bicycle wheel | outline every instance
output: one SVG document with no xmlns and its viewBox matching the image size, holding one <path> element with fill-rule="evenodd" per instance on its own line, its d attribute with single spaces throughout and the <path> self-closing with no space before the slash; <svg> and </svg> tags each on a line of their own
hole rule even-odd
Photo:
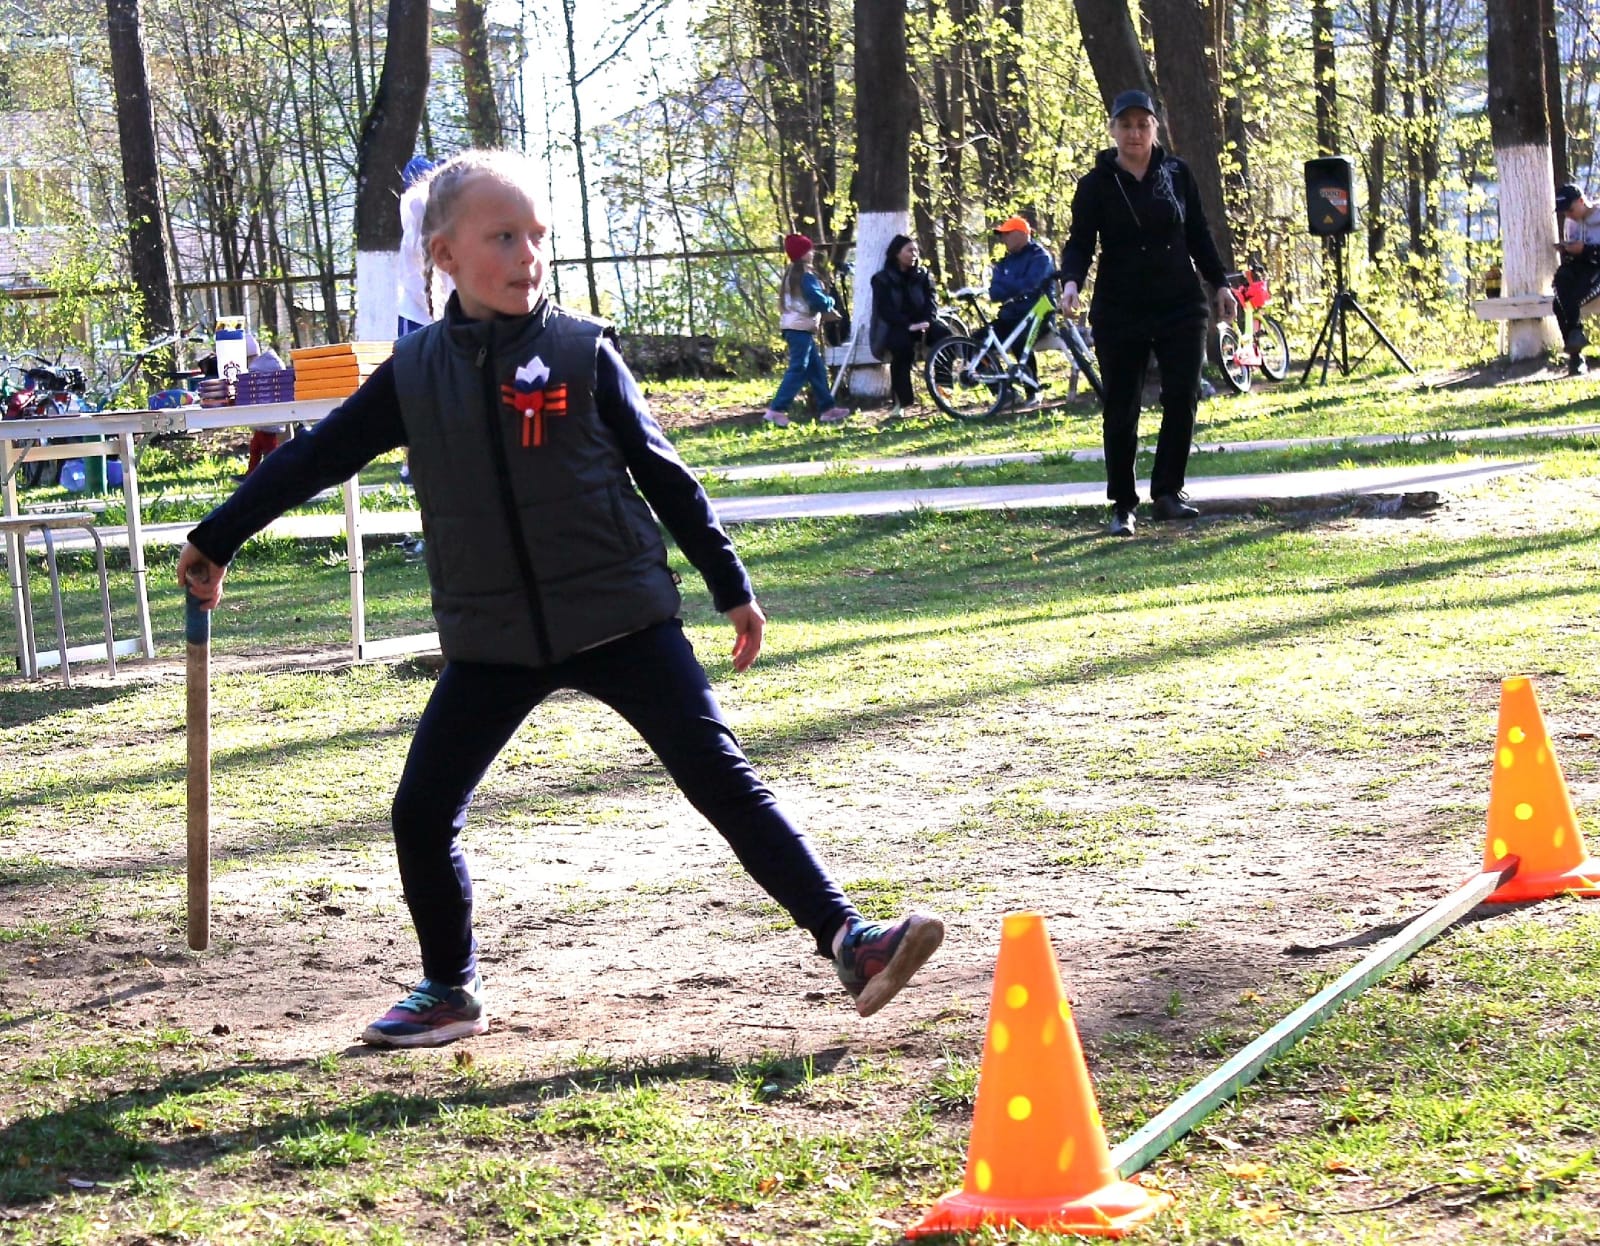
<svg viewBox="0 0 1600 1246">
<path fill-rule="evenodd" d="M 1262 359 L 1261 370 L 1264 376 L 1273 381 L 1283 381 L 1287 375 L 1291 365 L 1290 353 L 1285 331 L 1281 323 L 1272 317 L 1260 317 L 1256 332 L 1256 344 Z"/>
<path fill-rule="evenodd" d="M 991 348 L 964 337 L 950 337 L 939 343 L 929 355 L 925 369 L 926 383 L 937 406 L 950 416 L 960 419 L 980 419 L 992 414 L 1001 407 L 1009 393 L 1006 368 Z"/>
<path fill-rule="evenodd" d="M 1067 324 L 1060 335 L 1065 342 L 1080 372 L 1102 403 L 1106 400 L 1104 388 L 1096 369 L 1094 360 L 1076 325 Z"/>
<path fill-rule="evenodd" d="M 1220 323 L 1213 334 L 1216 357 L 1223 379 L 1234 392 L 1242 394 L 1249 391 L 1252 379 L 1251 368 L 1238 362 L 1239 339 L 1234 326 L 1229 323 Z"/>
<path fill-rule="evenodd" d="M 946 309 L 936 313 L 936 319 L 952 336 L 970 337 L 971 333 L 965 322 L 951 310 Z"/>
</svg>

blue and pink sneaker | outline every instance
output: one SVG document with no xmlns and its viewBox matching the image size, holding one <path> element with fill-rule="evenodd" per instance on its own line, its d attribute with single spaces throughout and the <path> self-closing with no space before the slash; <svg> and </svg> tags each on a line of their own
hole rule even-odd
<svg viewBox="0 0 1600 1246">
<path fill-rule="evenodd" d="M 427 1047 L 443 1045 L 460 1038 L 487 1033 L 488 1023 L 481 978 L 475 978 L 471 983 L 457 987 L 442 986 L 425 979 L 405 998 L 396 1003 L 385 1015 L 367 1027 L 361 1036 L 362 1041 L 372 1045 L 402 1047 Z"/>
<path fill-rule="evenodd" d="M 855 998 L 858 1015 L 871 1016 L 893 998 L 939 947 L 944 937 L 944 924 L 936 917 L 913 913 L 892 924 L 868 923 L 857 918 L 852 918 L 835 959 L 836 971 L 846 990 Z"/>
</svg>

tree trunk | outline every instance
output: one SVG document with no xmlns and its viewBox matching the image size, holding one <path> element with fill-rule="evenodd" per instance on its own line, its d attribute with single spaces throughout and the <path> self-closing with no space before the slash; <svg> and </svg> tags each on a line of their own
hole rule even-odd
<svg viewBox="0 0 1600 1246">
<path fill-rule="evenodd" d="M 1500 227 L 1503 251 L 1503 286 L 1506 296 L 1540 294 L 1548 290 L 1555 264 L 1555 219 L 1550 203 L 1553 178 L 1543 61 L 1537 7 L 1525 0 L 1487 0 L 1487 105 L 1499 179 Z M 1509 322 L 1509 348 L 1512 361 L 1535 357 L 1555 344 L 1554 321 L 1547 319 Z"/>
<path fill-rule="evenodd" d="M 1252 246 L 1259 240 L 1254 227 L 1256 216 L 1248 202 L 1250 181 L 1250 136 L 1245 121 L 1243 101 L 1237 89 L 1230 89 L 1223 97 L 1223 125 L 1226 148 L 1231 154 L 1231 174 L 1224 187 L 1228 202 L 1239 206 L 1251 224 L 1249 241 Z M 1233 0 L 1218 0 L 1224 14 L 1223 36 L 1225 48 L 1232 48 L 1236 41 L 1236 26 Z M 1242 23 L 1248 33 L 1254 23 L 1254 0 L 1243 0 Z"/>
<path fill-rule="evenodd" d="M 466 108 L 466 124 L 472 143 L 477 147 L 491 148 L 500 146 L 502 141 L 502 124 L 494 88 L 483 0 L 455 0 L 455 18 Z"/>
<path fill-rule="evenodd" d="M 693 263 L 689 256 L 690 238 L 686 227 L 675 175 L 680 156 L 675 139 L 683 136 L 675 125 L 669 102 L 671 97 L 663 86 L 653 44 L 650 50 L 651 72 L 662 122 L 662 135 L 666 158 L 664 164 L 667 205 L 672 218 L 680 249 L 683 278 L 683 314 L 681 322 L 673 327 L 693 337 L 698 331 L 696 308 L 697 295 Z"/>
<path fill-rule="evenodd" d="M 1417 89 L 1426 67 L 1426 53 L 1423 43 L 1426 14 L 1426 0 L 1410 0 L 1408 18 L 1402 33 L 1405 51 L 1405 69 L 1402 88 L 1403 144 L 1406 176 L 1405 196 L 1408 245 L 1412 254 L 1424 254 L 1421 160 L 1422 138 L 1418 128 Z"/>
<path fill-rule="evenodd" d="M 1223 196 L 1221 168 L 1222 140 L 1219 88 L 1210 71 L 1216 62 L 1207 45 L 1213 34 L 1200 0 L 1145 0 L 1154 35 L 1157 70 L 1163 94 L 1168 143 L 1190 165 L 1223 263 L 1229 270 L 1233 267 L 1231 230 Z"/>
<path fill-rule="evenodd" d="M 1369 260 L 1377 260 L 1386 241 L 1386 217 L 1384 205 L 1389 117 L 1389 63 L 1401 0 L 1387 0 L 1387 13 L 1383 8 L 1384 0 L 1368 0 L 1367 16 L 1368 32 L 1371 43 L 1371 83 L 1370 104 L 1372 136 L 1369 152 L 1367 198 L 1367 245 Z"/>
<path fill-rule="evenodd" d="M 357 149 L 357 186 L 355 207 L 357 312 L 356 337 L 363 340 L 392 340 L 396 327 L 396 264 L 401 233 L 398 209 L 402 169 L 413 153 L 428 87 L 431 26 L 428 0 L 389 0 L 385 57 L 370 110 L 364 119 Z"/>
<path fill-rule="evenodd" d="M 994 133 L 997 141 L 998 171 L 992 202 L 1033 203 L 1024 175 L 1031 137 L 1030 110 L 1026 83 L 1020 60 L 1020 52 L 1025 40 L 1023 0 L 994 0 L 997 20 L 1008 29 L 997 47 L 994 70 L 997 112 Z"/>
<path fill-rule="evenodd" d="M 1122 90 L 1139 89 L 1156 96 L 1156 85 L 1129 10 L 1127 0 L 1073 0 L 1083 45 L 1104 105 L 1108 112 L 1112 99 Z"/>
<path fill-rule="evenodd" d="M 965 76 L 969 65 L 964 34 L 972 15 L 971 0 L 947 0 L 947 13 L 955 33 L 934 67 L 934 106 L 936 114 L 941 167 L 943 274 L 948 288 L 960 288 L 966 284 L 965 222 L 968 197 L 964 177 L 964 156 L 966 148 Z M 929 24 L 937 24 L 937 5 L 929 4 Z"/>
<path fill-rule="evenodd" d="M 138 0 L 107 0 L 108 41 L 113 77 L 124 189 L 129 227 L 129 250 L 131 274 L 142 301 L 142 318 L 151 338 L 170 333 L 175 329 L 174 296 L 164 236 L 154 118 L 143 42 Z"/>
<path fill-rule="evenodd" d="M 802 0 L 757 0 L 754 11 L 760 54 L 767 71 L 766 85 L 781 164 L 781 176 L 788 227 L 826 243 L 834 240 L 833 203 L 837 180 L 837 154 L 835 136 L 836 92 L 833 38 L 829 7 Z"/>
<path fill-rule="evenodd" d="M 591 314 L 598 315 L 600 310 L 591 223 L 591 209 L 584 152 L 582 116 L 578 86 L 580 81 L 576 56 L 574 15 L 575 5 L 574 0 L 562 0 L 568 67 L 568 83 L 573 113 L 573 138 L 578 184 L 583 255 Z"/>
<path fill-rule="evenodd" d="M 1560 51 L 1556 25 L 1555 0 L 1538 0 L 1544 79 L 1552 156 L 1554 182 L 1562 185 L 1571 180 L 1570 161 L 1563 103 Z"/>
<path fill-rule="evenodd" d="M 314 165 L 311 154 L 325 150 L 318 126 L 317 75 L 313 72 L 303 73 L 307 99 L 302 101 L 298 87 L 302 74 L 291 72 L 285 75 L 289 106 L 295 129 L 294 151 L 297 159 L 301 193 L 310 207 L 306 223 L 317 268 L 318 293 L 321 299 L 325 334 L 329 341 L 339 341 L 338 293 L 334 277 L 331 231 L 326 215 L 330 203 L 324 163 L 318 160 Z M 294 65 L 294 42 L 284 10 L 280 7 L 276 12 L 283 55 L 292 70 L 302 68 Z M 305 28 L 307 48 L 316 48 L 315 27 L 308 21 Z"/>
<path fill-rule="evenodd" d="M 1336 65 L 1333 23 L 1333 0 L 1311 0 L 1311 28 L 1317 151 L 1319 156 L 1337 155 L 1339 146 Z"/>
<path fill-rule="evenodd" d="M 856 357 L 869 359 L 866 328 L 870 325 L 872 305 L 871 277 L 878 269 L 891 239 L 909 228 L 910 176 L 910 142 L 917 123 L 918 103 L 908 69 L 905 5 L 874 0 L 854 0 L 856 83 L 872 83 L 871 107 L 856 108 L 856 169 L 853 181 L 857 210 L 856 265 L 852 304 Z M 850 392 L 856 396 L 880 398 L 888 392 L 887 367 L 854 367 L 850 375 Z"/>
</svg>

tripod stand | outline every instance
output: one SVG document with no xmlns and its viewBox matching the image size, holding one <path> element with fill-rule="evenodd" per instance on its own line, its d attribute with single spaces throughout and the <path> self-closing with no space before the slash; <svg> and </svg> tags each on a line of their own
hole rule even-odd
<svg viewBox="0 0 1600 1246">
<path fill-rule="evenodd" d="M 1318 352 L 1322 352 L 1321 384 L 1326 384 L 1330 365 L 1334 362 L 1334 336 L 1337 331 L 1339 354 L 1338 361 L 1341 374 L 1347 376 L 1351 373 L 1346 320 L 1347 313 L 1354 312 L 1409 373 L 1415 374 L 1415 369 L 1383 332 L 1347 287 L 1346 276 L 1345 238 L 1341 233 L 1335 236 L 1337 286 L 1334 297 L 1315 343 L 1309 354 L 1306 368 L 1302 376 L 1302 384 L 1308 383 L 1310 372 L 1316 363 Z"/>
</svg>

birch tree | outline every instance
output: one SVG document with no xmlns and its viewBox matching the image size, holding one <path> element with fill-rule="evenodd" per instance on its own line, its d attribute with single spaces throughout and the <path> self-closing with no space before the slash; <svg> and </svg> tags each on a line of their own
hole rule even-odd
<svg viewBox="0 0 1600 1246">
<path fill-rule="evenodd" d="M 856 109 L 856 171 L 854 180 L 857 221 L 853 321 L 860 328 L 870 324 L 872 307 L 871 276 L 876 272 L 893 236 L 910 230 L 910 142 L 917 120 L 917 100 L 907 65 L 906 7 L 877 0 L 855 0 L 855 72 L 857 84 L 872 83 L 872 105 Z M 850 375 L 851 394 L 879 398 L 888 393 L 887 367 L 855 368 Z M 866 334 L 857 332 L 857 352 L 864 351 Z"/>
<path fill-rule="evenodd" d="M 1549 290 L 1555 264 L 1555 217 L 1552 206 L 1553 175 L 1538 8 L 1527 0 L 1486 0 L 1488 111 L 1498 173 L 1504 292 L 1509 296 L 1541 294 Z M 1510 321 L 1509 352 L 1511 360 L 1534 358 L 1556 344 L 1553 319 Z"/>
<path fill-rule="evenodd" d="M 429 75 L 431 16 L 428 0 L 389 0 L 388 35 L 381 74 L 359 137 L 355 218 L 357 307 L 356 337 L 363 340 L 391 340 L 397 327 L 397 267 L 401 228 L 398 213 L 402 169 L 413 153 L 424 108 Z"/>
</svg>

